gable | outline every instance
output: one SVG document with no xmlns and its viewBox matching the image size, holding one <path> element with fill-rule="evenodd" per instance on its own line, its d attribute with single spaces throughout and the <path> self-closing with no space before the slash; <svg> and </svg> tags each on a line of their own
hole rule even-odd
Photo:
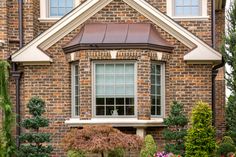
<svg viewBox="0 0 236 157">
<path fill-rule="evenodd" d="M 21 49 L 12 55 L 12 62 L 47 62 L 52 62 L 52 58 L 46 55 L 44 51 L 46 50 L 73 30 L 82 24 L 91 17 L 103 8 L 109 4 L 113 0 L 88 0 L 80 6 L 76 8 L 69 14 L 64 17 L 60 20 L 54 25 L 31 42 Z M 216 51 L 209 46 L 201 40 L 185 29 L 179 25 L 174 21 L 164 14 L 159 11 L 143 0 L 123 0 L 123 2 L 127 4 L 134 9 L 143 15 L 159 27 L 177 39 L 188 47 L 191 51 L 184 56 L 184 60 L 188 62 L 195 63 L 203 62 L 216 63 L 221 62 L 221 54 Z M 34 54 L 38 54 L 38 56 L 45 56 L 42 58 L 36 58 Z"/>
</svg>

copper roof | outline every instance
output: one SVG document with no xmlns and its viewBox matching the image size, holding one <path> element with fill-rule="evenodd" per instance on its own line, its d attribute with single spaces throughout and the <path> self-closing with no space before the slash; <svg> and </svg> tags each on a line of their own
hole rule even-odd
<svg viewBox="0 0 236 157">
<path fill-rule="evenodd" d="M 133 49 L 131 48 L 140 49 L 138 48 L 144 49 L 159 50 L 157 51 L 171 52 L 174 47 L 161 37 L 159 32 L 150 24 L 86 24 L 81 30 L 78 35 L 63 48 L 64 52 L 68 53 L 80 50 L 91 50 L 104 49 Z"/>
</svg>

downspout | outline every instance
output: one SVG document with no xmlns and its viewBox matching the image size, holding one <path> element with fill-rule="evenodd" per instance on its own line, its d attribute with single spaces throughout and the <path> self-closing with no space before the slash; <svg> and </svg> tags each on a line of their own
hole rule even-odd
<svg viewBox="0 0 236 157">
<path fill-rule="evenodd" d="M 212 0 L 212 10 L 211 15 L 212 13 L 211 22 L 211 30 L 212 42 L 212 46 L 215 50 L 216 46 L 216 40 L 215 25 L 215 0 Z"/>
<path fill-rule="evenodd" d="M 20 114 L 20 81 L 22 73 L 22 72 L 18 70 L 17 65 L 17 63 L 13 62 L 12 67 L 12 76 L 15 80 L 15 84 L 16 84 L 15 88 L 16 100 L 16 145 L 19 150 L 20 142 L 19 137 L 21 133 L 20 123 L 21 119 Z M 23 0 L 18 0 L 18 20 L 19 38 L 19 49 L 23 47 Z"/>
<path fill-rule="evenodd" d="M 215 93 L 216 95 L 215 89 L 216 85 L 215 87 L 215 79 L 217 75 L 218 71 L 217 68 L 213 67 L 212 70 L 212 125 L 215 126 L 216 109 L 215 100 Z M 215 43 L 216 45 L 215 38 L 215 0 L 212 0 L 211 3 L 212 4 L 211 11 L 211 30 L 212 44 L 212 48 L 216 49 L 215 48 Z"/>
</svg>

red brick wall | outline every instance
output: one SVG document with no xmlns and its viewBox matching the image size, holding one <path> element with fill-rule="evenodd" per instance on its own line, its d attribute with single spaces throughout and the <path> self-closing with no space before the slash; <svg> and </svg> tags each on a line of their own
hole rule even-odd
<svg viewBox="0 0 236 157">
<path fill-rule="evenodd" d="M 45 116 L 50 119 L 50 127 L 44 130 L 52 133 L 53 138 L 52 143 L 54 147 L 53 156 L 64 156 L 63 146 L 61 144 L 61 140 L 64 134 L 69 128 L 65 126 L 64 122 L 71 116 L 71 78 L 70 64 L 68 61 L 68 56 L 65 55 L 61 47 L 71 40 L 79 31 L 79 27 L 46 51 L 52 56 L 54 61 L 51 65 L 45 66 L 22 66 L 24 73 L 22 80 L 21 96 L 22 104 L 22 111 L 23 119 L 29 115 L 26 106 L 28 101 L 31 97 L 36 95 L 42 97 L 46 102 L 46 111 Z M 185 112 L 189 114 L 196 101 L 201 100 L 205 101 L 211 104 L 211 65 L 188 65 L 183 61 L 183 57 L 189 50 L 188 48 L 157 26 L 156 29 L 160 32 L 161 36 L 175 46 L 174 52 L 166 55 L 163 60 L 166 64 L 166 93 L 165 97 L 166 103 L 166 116 L 170 109 L 170 104 L 173 100 L 177 100 L 185 104 Z M 150 65 L 151 61 L 156 60 L 155 52 L 139 50 L 119 50 L 117 59 L 134 60 L 138 63 L 138 103 L 139 119 L 150 119 L 150 99 L 149 95 L 150 89 Z M 81 119 L 90 119 L 92 116 L 91 107 L 92 109 L 91 92 L 91 60 L 96 59 L 110 59 L 110 54 L 106 51 L 85 51 L 81 52 L 76 52 L 76 59 L 79 61 L 81 81 L 80 79 L 81 109 Z M 105 23 L 109 22 L 116 23 L 138 23 L 142 22 L 149 23 L 153 23 L 142 15 L 119 0 L 115 0 L 86 22 L 88 23 L 96 23 L 94 22 Z M 36 36 L 50 27 L 53 23 L 38 21 L 39 13 L 39 0 L 28 0 L 24 2 L 24 25 L 25 43 L 27 43 Z M 6 38 L 8 32 L 8 39 L 10 41 L 9 52 L 4 49 L 4 52 L 10 53 L 18 49 L 18 21 L 17 0 L 13 0 L 9 2 L 9 26 L 7 31 L 6 25 L 0 25 L 0 38 Z M 210 19 L 202 21 L 184 21 L 179 23 L 203 40 L 210 44 L 211 26 Z M 165 0 L 147 0 L 155 7 L 161 10 L 162 12 L 166 12 Z M 153 134 L 158 143 L 163 140 L 161 136 L 161 128 L 148 128 L 147 133 Z M 5 3 L 0 1 L 0 13 L 5 13 L 7 9 Z M 0 22 L 6 22 L 6 16 L 0 15 Z M 209 0 L 209 4 L 208 11 L 210 16 L 211 5 Z M 219 83 L 218 89 L 222 89 L 223 84 Z M 11 86 L 12 95 L 14 95 L 14 86 Z M 146 80 L 145 85 L 142 80 L 143 76 Z M 219 126 L 223 128 L 223 121 Z M 141 99 L 144 93 L 146 98 Z M 223 107 L 218 105 L 220 111 Z M 219 102 L 223 100 L 223 95 Z"/>
</svg>

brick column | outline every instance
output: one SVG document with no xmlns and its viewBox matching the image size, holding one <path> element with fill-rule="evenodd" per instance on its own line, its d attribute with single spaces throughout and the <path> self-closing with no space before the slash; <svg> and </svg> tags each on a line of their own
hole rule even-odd
<svg viewBox="0 0 236 157">
<path fill-rule="evenodd" d="M 88 57 L 86 52 L 80 52 L 79 71 L 80 71 L 79 75 L 80 79 L 80 119 L 87 120 L 91 119 L 92 117 L 92 86 L 91 73 L 92 75 L 91 68 L 91 63 L 89 58 Z"/>
<path fill-rule="evenodd" d="M 139 58 L 138 57 L 137 74 L 137 98 L 138 102 L 137 103 L 138 119 L 143 120 L 148 120 L 150 119 L 151 111 L 150 88 L 151 90 L 150 73 L 151 65 L 150 58 L 147 53 L 148 52 L 143 52 Z"/>
</svg>

